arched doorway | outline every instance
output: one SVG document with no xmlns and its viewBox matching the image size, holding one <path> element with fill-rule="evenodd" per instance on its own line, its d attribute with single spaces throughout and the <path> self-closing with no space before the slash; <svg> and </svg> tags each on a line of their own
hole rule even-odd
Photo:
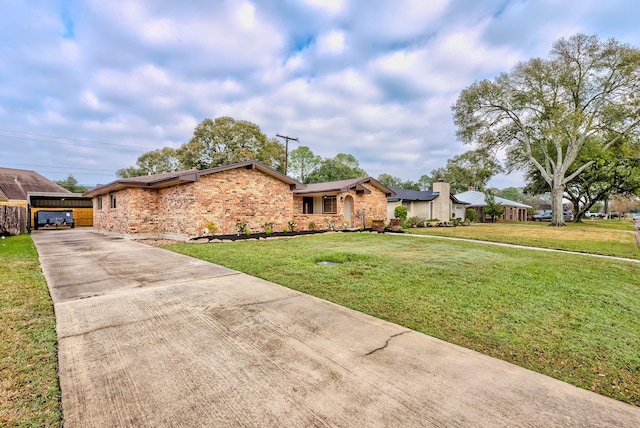
<svg viewBox="0 0 640 428">
<path fill-rule="evenodd" d="M 344 199 L 343 213 L 344 219 L 347 223 L 347 227 L 349 228 L 353 227 L 352 223 L 353 197 L 351 195 L 347 195 Z"/>
</svg>

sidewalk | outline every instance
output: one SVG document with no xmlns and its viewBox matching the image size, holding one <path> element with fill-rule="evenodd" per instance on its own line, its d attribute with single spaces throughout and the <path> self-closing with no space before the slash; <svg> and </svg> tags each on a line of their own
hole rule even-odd
<svg viewBox="0 0 640 428">
<path fill-rule="evenodd" d="M 385 426 L 570 427 L 640 427 L 640 409 L 428 336 L 226 268 L 125 239 L 107 237 L 81 228 L 61 231 L 39 231 L 32 234 L 55 306 L 59 347 L 59 367 L 65 427 L 178 426 L 182 427 L 225 426 L 346 426 L 381 427 Z"/>
</svg>

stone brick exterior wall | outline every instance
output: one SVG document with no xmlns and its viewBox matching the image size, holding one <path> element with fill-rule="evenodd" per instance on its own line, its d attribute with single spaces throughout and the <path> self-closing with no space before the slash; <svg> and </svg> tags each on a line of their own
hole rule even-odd
<svg viewBox="0 0 640 428">
<path fill-rule="evenodd" d="M 97 196 L 94 200 L 94 229 L 123 234 L 179 235 L 186 237 L 200 236 L 205 234 L 205 223 L 212 222 L 218 226 L 218 234 L 236 234 L 236 223 L 245 221 L 252 232 L 263 232 L 263 223 L 274 222 L 274 231 L 281 231 L 293 217 L 293 194 L 289 185 L 274 177 L 255 169 L 236 168 L 208 175 L 201 176 L 198 182 L 181 184 L 159 189 L 128 188 L 116 191 L 116 209 L 110 209 L 110 199 L 108 194 L 102 195 L 102 210 L 97 208 Z"/>
<path fill-rule="evenodd" d="M 158 199 L 158 195 L 157 191 L 152 189 L 132 188 L 126 188 L 112 193 L 116 196 L 116 209 L 110 207 L 110 194 L 102 195 L 102 209 L 98 209 L 98 198 L 93 198 L 94 215 L 93 222 L 93 227 L 96 229 L 123 234 L 146 233 L 158 233 L 157 227 L 158 221 L 155 207 Z"/>
<path fill-rule="evenodd" d="M 320 213 L 312 214 L 303 214 L 303 195 L 298 195 L 294 196 L 293 207 L 298 230 L 308 230 L 311 222 L 315 223 L 318 230 L 327 228 L 326 223 L 327 220 L 333 220 L 336 230 L 342 229 L 345 218 L 345 199 L 349 194 L 353 199 L 351 206 L 351 223 L 350 228 L 370 227 L 372 218 L 381 219 L 387 219 L 387 199 L 386 194 L 372 185 L 364 182 L 363 186 L 370 190 L 371 194 L 358 194 L 354 191 L 346 192 L 337 194 L 337 214 L 322 214 L 320 208 Z M 359 210 L 364 210 L 365 216 L 365 225 L 362 224 L 362 218 L 357 215 Z"/>
</svg>

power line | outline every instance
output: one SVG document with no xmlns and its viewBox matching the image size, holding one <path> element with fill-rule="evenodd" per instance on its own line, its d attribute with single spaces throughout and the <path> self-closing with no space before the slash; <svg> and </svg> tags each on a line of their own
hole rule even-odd
<svg viewBox="0 0 640 428">
<path fill-rule="evenodd" d="M 89 168 L 73 166 L 64 166 L 44 165 L 30 164 L 26 164 L 7 162 L 3 162 L 4 165 L 8 165 L 28 167 L 49 168 L 65 169 L 69 170 L 71 169 L 78 170 L 99 171 L 110 172 L 114 172 L 114 169 L 109 169 Z"/>
<path fill-rule="evenodd" d="M 285 139 L 285 159 L 284 172 L 285 176 L 287 174 L 288 158 L 288 144 L 289 140 L 299 142 L 298 138 L 291 137 L 279 134 L 276 134 L 277 137 Z"/>
<path fill-rule="evenodd" d="M 111 147 L 107 147 L 92 145 L 75 143 L 71 142 L 65 142 L 46 140 L 24 137 L 5 135 L 0 135 L 0 137 L 17 139 L 22 140 L 40 142 L 51 144 L 65 145 L 69 146 L 94 148 L 106 150 L 112 150 L 116 151 L 125 152 L 140 153 L 145 150 L 139 148 L 136 150 L 130 150 L 119 148 Z M 121 146 L 123 145 L 119 145 L 111 144 L 113 146 Z M 134 146 L 123 146 L 125 147 L 136 147 Z M 108 144 L 106 143 L 96 143 L 99 144 Z"/>
<path fill-rule="evenodd" d="M 89 143 L 98 144 L 121 147 L 126 147 L 137 148 L 137 146 L 130 145 L 126 145 L 110 143 L 103 142 L 91 140 L 80 139 L 65 137 L 52 136 L 48 135 L 32 133 L 5 129 L 0 128 L 0 131 L 13 133 L 17 134 L 30 135 L 41 137 L 58 139 Z M 6 137 L 13 138 L 17 138 L 19 137 L 8 136 Z"/>
</svg>

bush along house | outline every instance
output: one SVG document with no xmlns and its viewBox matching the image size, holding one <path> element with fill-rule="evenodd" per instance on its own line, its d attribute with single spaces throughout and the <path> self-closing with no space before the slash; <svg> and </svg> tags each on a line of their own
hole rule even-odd
<svg viewBox="0 0 640 428">
<path fill-rule="evenodd" d="M 245 227 L 244 233 L 263 232 L 267 224 L 272 231 L 323 229 L 335 229 L 369 227 L 373 218 L 385 218 L 387 197 L 394 194 L 390 189 L 371 177 L 305 185 L 256 161 L 246 161 L 204 170 L 190 170 L 121 179 L 91 189 L 84 195 L 93 199 L 93 226 L 95 230 L 138 238 L 152 238 L 185 239 L 210 234 L 212 226 L 217 234 L 236 234 Z"/>
</svg>

